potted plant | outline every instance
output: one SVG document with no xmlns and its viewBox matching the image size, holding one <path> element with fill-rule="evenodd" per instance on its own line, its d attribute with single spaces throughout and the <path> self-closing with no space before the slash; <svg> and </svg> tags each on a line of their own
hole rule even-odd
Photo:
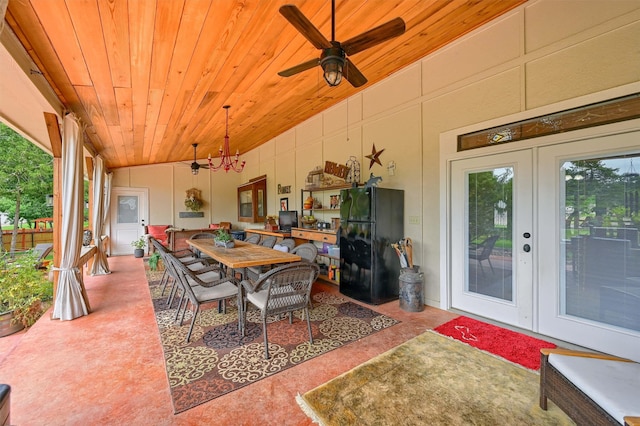
<svg viewBox="0 0 640 426">
<path fill-rule="evenodd" d="M 148 261 L 149 266 L 150 270 L 155 271 L 159 269 L 162 266 L 160 252 L 156 251 L 150 255 Z"/>
<path fill-rule="evenodd" d="M 224 229 L 221 229 L 217 230 L 216 235 L 214 239 L 216 246 L 219 246 L 227 248 L 233 248 L 235 244 L 234 241 L 233 237 Z"/>
<path fill-rule="evenodd" d="M 131 244 L 134 248 L 134 257 L 138 258 L 142 258 L 144 255 L 144 248 L 147 244 L 145 236 L 141 236 L 141 237 L 131 242 Z"/>
<path fill-rule="evenodd" d="M 48 271 L 38 270 L 35 266 L 38 255 L 32 251 L 12 258 L 7 253 L 0 257 L 0 337 L 14 333 L 24 328 L 33 325 L 36 321 L 45 311 L 53 297 L 53 283 L 47 279 Z"/>
</svg>

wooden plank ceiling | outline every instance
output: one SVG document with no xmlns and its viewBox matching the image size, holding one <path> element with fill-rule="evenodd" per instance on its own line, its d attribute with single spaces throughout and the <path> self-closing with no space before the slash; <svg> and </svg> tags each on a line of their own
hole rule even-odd
<svg viewBox="0 0 640 426">
<path fill-rule="evenodd" d="M 327 39 L 331 39 L 331 1 L 324 0 L 10 0 L 5 19 L 68 110 L 77 113 L 87 125 L 86 131 L 92 151 L 100 153 L 110 169 L 128 166 L 193 160 L 192 143 L 198 143 L 198 158 L 205 158 L 209 152 L 215 157 L 225 135 L 225 105 L 230 105 L 229 132 L 232 152 L 251 150 L 331 106 L 412 63 L 522 3 L 527 0 L 336 0 L 336 39 L 343 41 L 399 16 L 406 22 L 406 34 L 349 57 L 370 81 L 356 90 L 345 80 L 337 87 L 328 87 L 322 79 L 320 66 L 284 79 L 277 72 L 317 57 L 321 54 L 280 15 L 278 8 L 285 3 L 295 4 Z"/>
</svg>

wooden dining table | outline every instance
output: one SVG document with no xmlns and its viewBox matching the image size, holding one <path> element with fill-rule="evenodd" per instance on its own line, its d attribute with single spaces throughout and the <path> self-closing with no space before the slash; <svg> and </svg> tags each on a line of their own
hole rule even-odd
<svg viewBox="0 0 640 426">
<path fill-rule="evenodd" d="M 244 268 L 252 266 L 259 266 L 297 262 L 302 260 L 300 256 L 295 254 L 287 253 L 266 247 L 237 240 L 234 243 L 234 247 L 228 248 L 216 246 L 213 239 L 190 239 L 186 242 L 192 247 L 209 256 L 223 265 L 227 267 L 227 274 L 233 277 L 239 272 L 245 277 Z M 242 285 L 238 285 L 239 330 L 244 330 L 244 294 Z"/>
<path fill-rule="evenodd" d="M 287 253 L 266 247 L 237 240 L 235 240 L 235 245 L 231 248 L 216 246 L 213 239 L 190 239 L 186 242 L 192 247 L 211 257 L 231 270 L 231 273 L 240 272 L 244 275 L 244 268 L 255 266 L 260 266 L 287 263 L 300 261 L 301 257 L 295 254 Z"/>
</svg>

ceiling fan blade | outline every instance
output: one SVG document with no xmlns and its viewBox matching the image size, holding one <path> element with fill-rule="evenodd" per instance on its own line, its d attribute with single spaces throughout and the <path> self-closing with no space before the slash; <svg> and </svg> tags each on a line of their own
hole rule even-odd
<svg viewBox="0 0 640 426">
<path fill-rule="evenodd" d="M 343 68 L 343 76 L 350 82 L 353 87 L 359 87 L 367 83 L 368 80 L 366 78 L 350 60 L 347 57 L 345 60 L 345 64 Z"/>
<path fill-rule="evenodd" d="M 380 43 L 403 34 L 405 31 L 405 22 L 400 18 L 396 18 L 388 22 L 365 32 L 342 43 L 341 45 L 347 55 L 352 55 L 359 52 L 374 46 Z"/>
<path fill-rule="evenodd" d="M 317 48 L 320 49 L 331 48 L 331 43 L 302 13 L 295 5 L 282 5 L 279 10 L 283 17 L 284 17 L 308 40 Z"/>
<path fill-rule="evenodd" d="M 279 72 L 277 74 L 283 77 L 288 77 L 293 75 L 307 70 L 319 65 L 319 59 L 314 59 Z"/>
</svg>

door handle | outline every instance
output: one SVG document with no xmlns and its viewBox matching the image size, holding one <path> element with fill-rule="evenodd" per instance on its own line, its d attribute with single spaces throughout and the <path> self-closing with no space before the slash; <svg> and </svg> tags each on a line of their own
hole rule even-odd
<svg viewBox="0 0 640 426">
<path fill-rule="evenodd" d="M 523 248 L 524 252 L 530 252 L 531 248 L 529 244 L 524 244 Z"/>
</svg>

